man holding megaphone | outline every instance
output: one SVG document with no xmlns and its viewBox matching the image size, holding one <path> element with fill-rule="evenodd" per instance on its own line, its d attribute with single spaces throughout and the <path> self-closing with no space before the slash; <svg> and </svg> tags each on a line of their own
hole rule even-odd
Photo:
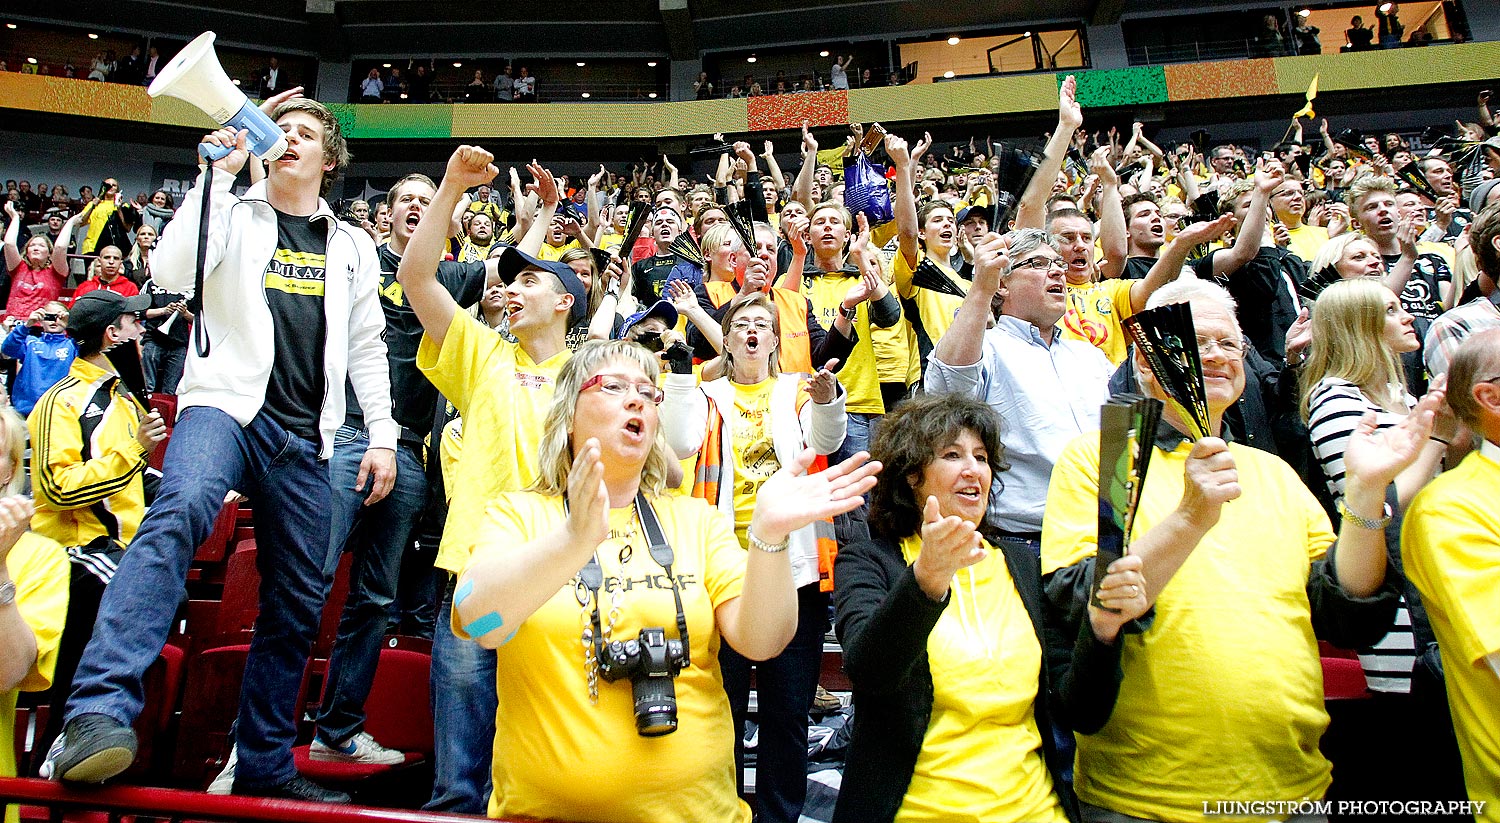
<svg viewBox="0 0 1500 823">
<path fill-rule="evenodd" d="M 336 430 L 344 419 L 346 377 L 363 410 L 370 441 L 355 482 L 375 501 L 389 492 L 394 481 L 398 428 L 392 417 L 376 249 L 367 232 L 338 221 L 322 197 L 349 159 L 344 136 L 327 106 L 301 97 L 299 88 L 273 97 L 261 107 L 286 143 L 281 153 L 260 149 L 265 142 L 232 124 L 203 138 L 204 155 L 216 156 L 156 245 L 152 271 L 163 288 L 188 293 L 199 268 L 197 333 L 179 390 L 179 415 L 168 448 L 160 491 L 104 597 L 95 630 L 75 677 L 63 733 L 50 752 L 42 774 L 66 781 L 100 783 L 123 773 L 136 756 L 133 722 L 143 708 L 142 678 L 167 638 L 194 549 L 208 537 L 227 491 L 234 489 L 252 495 L 262 574 L 261 604 L 245 672 L 236 729 L 236 794 L 348 803 L 349 796 L 311 783 L 297 773 L 290 751 L 297 731 L 299 685 L 327 591 L 323 570 L 329 547 L 331 496 L 328 462 Z M 267 177 L 240 196 L 231 193 L 237 175 L 246 164 L 252 142 L 270 161 Z M 210 51 L 195 70 L 217 71 Z"/>
</svg>

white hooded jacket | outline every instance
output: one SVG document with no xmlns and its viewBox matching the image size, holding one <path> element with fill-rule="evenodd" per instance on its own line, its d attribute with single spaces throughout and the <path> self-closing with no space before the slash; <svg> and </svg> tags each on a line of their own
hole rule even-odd
<svg viewBox="0 0 1500 823">
<path fill-rule="evenodd" d="M 297 345 L 304 341 L 275 341 L 263 274 L 275 251 L 278 238 L 276 213 L 266 198 L 266 181 L 255 184 L 241 197 L 231 193 L 235 175 L 214 168 L 202 307 L 195 321 L 203 324 L 210 342 L 209 356 L 200 358 L 192 343 L 179 391 L 179 407 L 204 406 L 221 409 L 246 427 L 263 408 L 276 345 Z M 310 220 L 323 219 L 328 231 L 323 307 L 327 323 L 324 356 L 325 393 L 319 415 L 320 457 L 330 457 L 335 433 L 345 418 L 345 379 L 351 382 L 362 409 L 372 448 L 396 448 L 400 429 L 392 417 L 384 317 L 378 300 L 379 266 L 375 245 L 366 233 L 338 221 L 322 198 Z M 188 293 L 194 288 L 203 184 L 201 176 L 161 235 L 153 255 L 153 275 L 158 284 L 173 292 Z"/>
</svg>

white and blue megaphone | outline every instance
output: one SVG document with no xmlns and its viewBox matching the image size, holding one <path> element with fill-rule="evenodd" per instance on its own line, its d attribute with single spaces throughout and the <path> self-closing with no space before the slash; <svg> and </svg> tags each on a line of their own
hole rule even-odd
<svg viewBox="0 0 1500 823">
<path fill-rule="evenodd" d="M 211 117 L 222 126 L 246 130 L 249 149 L 252 153 L 268 161 L 278 159 L 287 150 L 287 142 L 281 129 L 264 113 L 230 80 L 221 67 L 214 50 L 215 33 L 210 31 L 200 35 L 183 48 L 156 77 L 147 90 L 151 97 L 166 95 L 190 103 Z M 212 162 L 229 154 L 232 148 L 200 143 L 199 152 Z"/>
</svg>

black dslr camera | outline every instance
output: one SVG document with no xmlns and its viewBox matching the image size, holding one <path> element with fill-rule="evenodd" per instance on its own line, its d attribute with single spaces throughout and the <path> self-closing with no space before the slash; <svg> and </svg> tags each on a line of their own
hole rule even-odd
<svg viewBox="0 0 1500 823">
<path fill-rule="evenodd" d="M 669 734 L 677 729 L 677 704 L 673 680 L 689 662 L 683 643 L 676 639 L 668 639 L 662 627 L 641 628 L 637 639 L 611 642 L 598 651 L 600 674 L 605 681 L 612 682 L 627 677 L 631 680 L 637 729 L 640 736 L 653 737 Z"/>
</svg>

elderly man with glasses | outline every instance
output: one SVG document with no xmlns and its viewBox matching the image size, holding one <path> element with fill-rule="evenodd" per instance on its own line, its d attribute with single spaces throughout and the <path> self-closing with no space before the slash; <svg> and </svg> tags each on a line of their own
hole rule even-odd
<svg viewBox="0 0 1500 823">
<path fill-rule="evenodd" d="M 1345 648 L 1362 648 L 1381 638 L 1393 624 L 1398 595 L 1387 575 L 1393 481 L 1427 443 L 1441 391 L 1427 397 L 1400 425 L 1377 430 L 1373 412 L 1358 424 L 1345 454 L 1347 481 L 1337 540 L 1325 512 L 1289 466 L 1273 455 L 1220 438 L 1223 416 L 1244 391 L 1246 346 L 1233 300 L 1221 286 L 1186 277 L 1157 291 L 1147 306 L 1189 303 L 1202 364 L 1211 435 L 1194 442 L 1178 412 L 1169 404 L 1155 433 L 1141 433 L 1156 448 L 1142 489 L 1129 552 L 1141 558 L 1152 614 L 1137 633 L 1124 634 L 1118 696 L 1107 724 L 1095 734 L 1079 736 L 1076 789 L 1086 823 L 1187 820 L 1234 812 L 1235 805 L 1254 800 L 1278 818 L 1307 823 L 1326 819 L 1326 812 L 1304 801 L 1322 799 L 1330 784 L 1330 765 L 1318 746 L 1329 719 L 1324 703 L 1317 639 Z M 1066 446 L 1051 476 L 1041 569 L 1051 602 L 1077 625 L 1089 600 L 1097 542 L 1100 435 L 1090 431 Z M 1145 357 L 1137 353 L 1134 364 L 1144 394 L 1165 400 L 1165 392 Z"/>
<path fill-rule="evenodd" d="M 990 404 L 1003 418 L 1002 440 L 1010 467 L 1003 484 L 995 484 L 990 503 L 991 515 L 1008 539 L 1022 541 L 1039 551 L 1048 480 L 1063 448 L 1080 433 L 1098 428 L 1100 406 L 1108 397 L 1107 384 L 1113 369 L 1103 352 L 1089 343 L 1064 337 L 1060 324 L 1066 308 L 1066 266 L 1053 237 L 1038 229 L 1023 229 L 1007 235 L 1008 241 L 991 232 L 975 248 L 975 279 L 952 324 L 932 353 L 924 382 L 929 392 L 966 392 Z M 998 318 L 992 314 L 992 299 L 1000 302 Z"/>
</svg>

